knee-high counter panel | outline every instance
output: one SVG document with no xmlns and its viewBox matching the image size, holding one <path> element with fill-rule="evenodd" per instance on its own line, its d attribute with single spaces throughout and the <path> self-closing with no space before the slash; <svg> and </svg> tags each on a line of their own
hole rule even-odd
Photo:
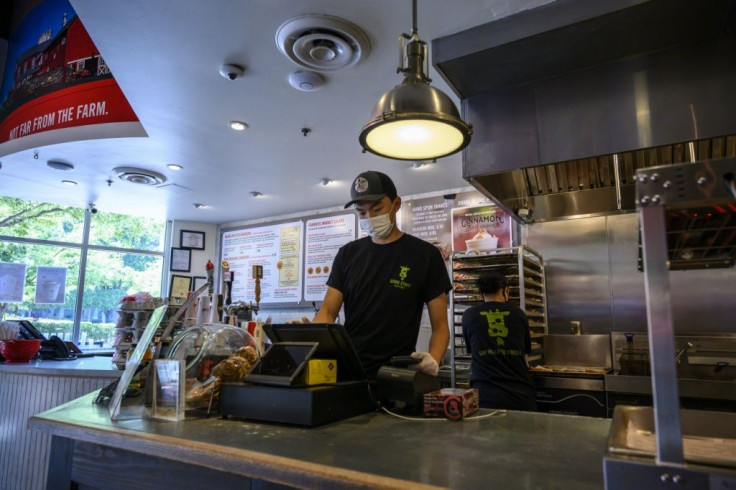
<svg viewBox="0 0 736 490">
<path fill-rule="evenodd" d="M 362 415 L 324 426 L 309 428 L 251 422 L 238 419 L 191 417 L 177 423 L 146 419 L 111 422 L 106 408 L 93 405 L 91 394 L 30 418 L 29 427 L 52 435 L 52 446 L 48 471 L 49 488 L 68 488 L 72 481 L 91 488 L 235 488 L 264 488 L 281 485 L 305 488 L 499 488 L 555 488 L 580 489 L 603 488 L 602 460 L 611 420 L 524 412 L 506 412 L 491 416 L 454 422 L 442 419 L 419 421 L 404 420 L 379 412 Z"/>
</svg>

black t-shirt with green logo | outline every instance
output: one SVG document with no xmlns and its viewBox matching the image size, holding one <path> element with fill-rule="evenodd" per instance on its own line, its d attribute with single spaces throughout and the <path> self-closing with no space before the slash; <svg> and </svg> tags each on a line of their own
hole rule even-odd
<svg viewBox="0 0 736 490">
<path fill-rule="evenodd" d="M 481 405 L 488 408 L 501 408 L 525 410 L 534 410 L 536 405 L 534 384 L 529 373 L 524 355 L 531 352 L 531 339 L 526 315 L 519 307 L 500 302 L 486 302 L 463 311 L 462 320 L 463 334 L 466 346 L 472 355 L 470 385 L 479 389 Z"/>
<path fill-rule="evenodd" d="M 387 364 L 392 356 L 409 354 L 415 351 L 424 304 L 452 288 L 446 266 L 438 249 L 433 245 L 408 234 L 404 234 L 397 240 L 387 244 L 375 244 L 369 236 L 353 241 L 340 248 L 333 263 L 327 285 L 342 292 L 345 312 L 345 327 L 369 376 L 373 376 L 381 366 Z"/>
</svg>

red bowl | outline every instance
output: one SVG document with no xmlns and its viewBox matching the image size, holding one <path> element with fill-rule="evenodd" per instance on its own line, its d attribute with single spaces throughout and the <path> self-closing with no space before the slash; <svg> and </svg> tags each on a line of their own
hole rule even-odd
<svg viewBox="0 0 736 490">
<path fill-rule="evenodd" d="M 39 352 L 41 345 L 41 340 L 31 339 L 27 340 L 4 340 L 0 341 L 0 353 L 5 358 L 7 363 L 28 363 Z"/>
</svg>

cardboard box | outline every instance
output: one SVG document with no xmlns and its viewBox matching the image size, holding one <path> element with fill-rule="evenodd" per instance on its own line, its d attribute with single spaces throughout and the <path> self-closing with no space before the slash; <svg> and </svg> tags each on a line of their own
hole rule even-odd
<svg viewBox="0 0 736 490">
<path fill-rule="evenodd" d="M 459 420 L 477 411 L 479 407 L 479 397 L 477 389 L 449 388 L 442 388 L 442 389 L 424 394 L 424 415 L 431 417 L 443 417 L 453 420 Z"/>
<path fill-rule="evenodd" d="M 337 379 L 337 363 L 335 359 L 310 359 L 305 367 L 303 378 L 303 383 L 307 385 L 327 384 L 336 383 Z"/>
</svg>

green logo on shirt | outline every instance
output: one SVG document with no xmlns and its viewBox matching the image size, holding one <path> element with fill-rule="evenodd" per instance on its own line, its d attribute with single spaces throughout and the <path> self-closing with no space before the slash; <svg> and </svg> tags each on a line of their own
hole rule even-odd
<svg viewBox="0 0 736 490">
<path fill-rule="evenodd" d="M 406 280 L 409 270 L 410 272 L 410 267 L 406 266 L 399 266 L 400 270 L 398 275 L 400 279 L 390 279 L 390 284 L 399 289 L 406 289 L 410 287 L 411 283 L 407 282 Z"/>
<path fill-rule="evenodd" d="M 400 271 L 399 276 L 401 280 L 405 280 L 410 269 L 408 266 L 400 266 Z"/>
<path fill-rule="evenodd" d="M 506 345 L 504 340 L 508 335 L 509 331 L 505 324 L 505 319 L 503 319 L 511 313 L 508 311 L 503 311 L 496 310 L 494 311 L 483 311 L 479 313 L 484 316 L 485 316 L 489 326 L 488 333 L 490 337 L 496 337 L 498 345 L 501 346 Z"/>
</svg>

